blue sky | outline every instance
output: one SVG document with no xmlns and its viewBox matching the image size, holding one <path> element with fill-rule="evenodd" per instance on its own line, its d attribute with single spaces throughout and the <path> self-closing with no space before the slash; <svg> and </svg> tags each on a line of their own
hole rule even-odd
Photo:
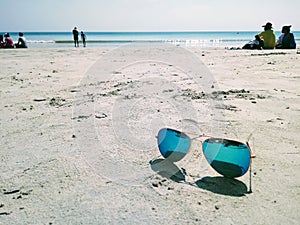
<svg viewBox="0 0 300 225">
<path fill-rule="evenodd" d="M 77 25 L 81 30 L 90 31 L 244 31 L 253 31 L 262 30 L 261 26 L 268 21 L 272 22 L 275 30 L 280 30 L 282 25 L 293 25 L 291 30 L 300 30 L 300 16 L 299 14 L 300 4 L 299 0 L 200 0 L 24 0 L 0 0 L 1 5 L 0 10 L 1 19 L 0 26 L 0 31 L 68 31 Z"/>
</svg>

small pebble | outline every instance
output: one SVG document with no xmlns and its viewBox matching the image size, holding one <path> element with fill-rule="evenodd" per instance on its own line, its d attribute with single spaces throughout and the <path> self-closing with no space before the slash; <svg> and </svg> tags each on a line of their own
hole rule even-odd
<svg viewBox="0 0 300 225">
<path fill-rule="evenodd" d="M 152 183 L 153 188 L 154 187 L 158 187 L 158 183 Z"/>
<path fill-rule="evenodd" d="M 33 99 L 33 101 L 39 102 L 43 101 L 46 101 L 48 99 L 44 98 L 37 98 Z"/>
<path fill-rule="evenodd" d="M 12 194 L 16 193 L 20 191 L 19 189 L 15 189 L 15 190 L 8 191 L 4 191 L 3 195 L 4 194 Z"/>
</svg>

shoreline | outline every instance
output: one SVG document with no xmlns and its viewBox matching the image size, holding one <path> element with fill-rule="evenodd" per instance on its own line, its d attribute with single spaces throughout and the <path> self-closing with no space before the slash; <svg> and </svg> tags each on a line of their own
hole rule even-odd
<svg viewBox="0 0 300 225">
<path fill-rule="evenodd" d="M 124 41 L 116 40 L 115 41 L 105 40 L 101 41 L 97 40 L 90 40 L 86 42 L 86 47 L 83 47 L 83 43 L 79 40 L 79 49 L 83 49 L 85 48 L 89 49 L 106 48 L 113 48 L 134 45 L 171 45 L 184 48 L 214 49 L 240 50 L 245 51 L 247 50 L 242 48 L 245 43 L 235 42 L 229 45 L 226 41 L 225 43 L 219 42 L 206 42 L 190 41 L 186 42 L 185 40 L 169 41 L 136 41 L 122 40 Z M 70 49 L 74 48 L 74 41 L 69 40 L 67 41 L 58 41 L 36 42 L 27 42 L 28 49 Z M 300 49 L 300 45 L 297 44 L 296 49 L 263 49 L 257 51 L 297 51 L 297 53 Z M 4 51 L 8 49 L 2 48 L 1 51 Z M 11 48 L 14 50 L 15 48 Z"/>
<path fill-rule="evenodd" d="M 170 43 L 183 46 L 190 47 L 212 46 L 237 47 L 241 47 L 248 42 L 254 39 L 255 34 L 259 33 L 259 31 L 205 31 L 201 32 L 84 32 L 87 36 L 87 45 L 93 46 L 110 45 L 114 47 L 115 45 L 127 43 Z M 27 39 L 28 45 L 33 47 L 43 45 L 43 47 L 53 47 L 53 45 L 60 45 L 64 46 L 73 43 L 72 32 L 25 32 L 23 36 Z M 300 31 L 293 31 L 298 47 L 300 44 Z M 18 37 L 18 32 L 11 32 L 11 37 L 16 41 Z M 281 33 L 276 31 L 276 35 L 278 38 Z"/>
</svg>

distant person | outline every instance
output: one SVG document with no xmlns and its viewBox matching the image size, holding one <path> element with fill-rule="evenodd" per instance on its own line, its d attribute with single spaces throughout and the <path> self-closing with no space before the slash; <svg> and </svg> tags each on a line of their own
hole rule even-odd
<svg viewBox="0 0 300 225">
<path fill-rule="evenodd" d="M 73 34 L 73 35 L 75 47 L 79 47 L 79 33 L 76 26 L 75 28 L 74 26 L 73 32 L 72 30 Z"/>
<path fill-rule="evenodd" d="M 81 38 L 83 43 L 83 47 L 86 47 L 86 36 L 82 30 L 81 33 Z"/>
<path fill-rule="evenodd" d="M 263 40 L 258 36 L 260 35 L 256 35 L 255 38 L 255 40 L 249 42 L 242 47 L 242 49 L 250 49 L 255 50 L 253 49 L 260 50 L 263 48 L 264 44 Z"/>
<path fill-rule="evenodd" d="M 5 41 L 3 47 L 4 48 L 14 48 L 14 43 L 12 39 L 13 38 L 11 38 L 9 33 L 7 33 L 3 36 L 5 37 Z"/>
<path fill-rule="evenodd" d="M 26 40 L 22 32 L 19 32 L 19 36 L 18 41 L 15 46 L 17 47 L 15 48 L 27 48 L 27 45 Z"/>
<path fill-rule="evenodd" d="M 264 41 L 264 44 L 263 49 L 274 49 L 276 45 L 276 39 L 274 31 L 272 29 L 272 25 L 269 21 L 266 25 L 261 26 L 264 27 L 264 31 L 258 34 L 260 38 Z"/>
<path fill-rule="evenodd" d="M 0 48 L 3 48 L 4 46 L 4 41 L 3 36 L 4 35 L 0 34 Z"/>
<path fill-rule="evenodd" d="M 281 49 L 294 49 L 296 48 L 296 44 L 293 33 L 290 33 L 290 31 L 291 25 L 287 26 L 283 26 L 282 29 L 282 34 L 279 38 L 276 45 L 276 48 Z"/>
</svg>

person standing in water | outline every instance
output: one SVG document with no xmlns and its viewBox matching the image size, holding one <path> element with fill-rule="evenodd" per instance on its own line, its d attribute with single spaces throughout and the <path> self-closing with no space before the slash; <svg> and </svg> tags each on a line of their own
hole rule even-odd
<svg viewBox="0 0 300 225">
<path fill-rule="evenodd" d="M 79 37 L 79 33 L 76 26 L 75 28 L 74 26 L 73 32 L 72 30 L 73 34 L 73 35 L 75 47 L 79 47 L 79 39 L 78 35 Z"/>
<path fill-rule="evenodd" d="M 83 47 L 86 47 L 86 36 L 82 30 L 81 33 L 81 37 L 83 45 Z"/>
</svg>

